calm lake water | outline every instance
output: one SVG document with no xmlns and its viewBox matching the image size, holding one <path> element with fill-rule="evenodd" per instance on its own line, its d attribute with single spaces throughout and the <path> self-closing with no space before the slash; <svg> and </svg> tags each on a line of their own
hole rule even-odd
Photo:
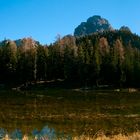
<svg viewBox="0 0 140 140">
<path fill-rule="evenodd" d="M 140 130 L 140 92 L 134 93 L 123 92 L 107 91 L 90 91 L 63 89 L 48 89 L 40 91 L 36 90 L 30 91 L 0 91 L 0 128 L 5 128 L 9 133 L 16 129 L 20 129 L 24 133 L 28 133 L 35 129 L 41 130 L 45 126 L 49 126 L 47 127 L 52 128 L 57 132 L 62 132 L 65 134 L 78 135 L 85 134 L 89 134 L 94 135 L 96 132 L 101 131 L 107 134 L 126 133 Z"/>
</svg>

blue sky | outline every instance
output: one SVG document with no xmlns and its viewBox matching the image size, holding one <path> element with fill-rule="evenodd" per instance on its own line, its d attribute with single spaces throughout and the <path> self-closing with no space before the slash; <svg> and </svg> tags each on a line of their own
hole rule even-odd
<svg viewBox="0 0 140 140">
<path fill-rule="evenodd" d="M 74 28 L 82 22 L 87 20 L 91 16 L 95 15 L 99 15 L 109 20 L 110 24 L 117 29 L 124 25 L 128 26 L 133 32 L 140 35 L 140 0 L 0 0 L 0 40 L 3 40 L 5 38 L 14 40 L 25 37 L 31 37 L 36 40 L 43 44 L 48 44 L 55 41 L 57 35 L 59 34 L 62 36 L 69 34 L 73 34 Z"/>
</svg>

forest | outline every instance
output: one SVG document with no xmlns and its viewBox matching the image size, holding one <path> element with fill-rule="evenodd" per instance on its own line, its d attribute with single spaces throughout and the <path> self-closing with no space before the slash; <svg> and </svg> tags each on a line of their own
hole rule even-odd
<svg viewBox="0 0 140 140">
<path fill-rule="evenodd" d="M 0 42 L 0 84 L 11 85 L 9 84 L 17 85 L 39 81 L 47 81 L 61 79 L 70 84 L 74 83 L 81 87 L 85 86 L 92 87 L 98 87 L 101 85 L 106 85 L 116 87 L 140 87 L 140 37 L 126 30 L 114 30 L 112 31 L 105 31 L 101 33 L 96 33 L 79 37 L 75 37 L 71 35 L 67 35 L 62 38 L 59 35 L 56 40 L 53 44 L 47 45 L 42 45 L 36 41 L 31 38 L 27 38 L 21 39 L 14 41 L 7 39 Z"/>
</svg>

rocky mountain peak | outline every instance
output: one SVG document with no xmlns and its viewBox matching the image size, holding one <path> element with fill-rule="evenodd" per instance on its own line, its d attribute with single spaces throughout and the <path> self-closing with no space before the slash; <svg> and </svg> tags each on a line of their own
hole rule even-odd
<svg viewBox="0 0 140 140">
<path fill-rule="evenodd" d="M 94 16 L 93 16 L 89 18 L 88 18 L 86 22 L 82 22 L 79 26 L 75 28 L 74 35 L 77 36 L 82 36 L 90 34 L 97 32 L 101 32 L 110 30 L 114 30 L 113 29 L 109 22 L 107 22 L 109 21 L 105 19 L 100 16 L 96 15 Z"/>
</svg>

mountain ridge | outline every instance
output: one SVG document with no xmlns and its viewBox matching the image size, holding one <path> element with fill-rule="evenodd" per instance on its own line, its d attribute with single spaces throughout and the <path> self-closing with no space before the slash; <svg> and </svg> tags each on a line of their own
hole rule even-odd
<svg viewBox="0 0 140 140">
<path fill-rule="evenodd" d="M 114 30 L 113 28 L 107 19 L 103 18 L 102 17 L 98 15 L 94 15 L 94 16 L 88 18 L 86 22 L 81 22 L 81 24 L 76 27 L 74 31 L 74 36 L 82 36 L 98 32 L 109 31 Z"/>
</svg>

